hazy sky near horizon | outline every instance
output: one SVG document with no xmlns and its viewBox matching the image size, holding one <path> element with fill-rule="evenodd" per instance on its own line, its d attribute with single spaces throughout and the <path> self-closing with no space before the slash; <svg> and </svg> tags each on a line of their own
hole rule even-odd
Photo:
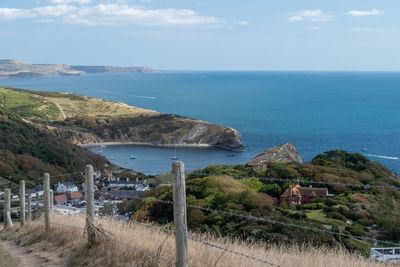
<svg viewBox="0 0 400 267">
<path fill-rule="evenodd" d="M 349 1 L 293 0 L 270 1 L 266 0 L 239 1 L 235 0 L 29 0 L 1 0 L 0 5 L 0 58 L 24 60 L 30 63 L 59 63 L 89 65 L 148 66 L 163 70 L 366 70 L 400 70 L 400 0 L 353 0 Z"/>
</svg>

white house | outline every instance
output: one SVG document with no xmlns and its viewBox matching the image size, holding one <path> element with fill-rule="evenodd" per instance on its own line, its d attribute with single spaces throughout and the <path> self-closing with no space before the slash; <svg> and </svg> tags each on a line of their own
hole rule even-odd
<svg viewBox="0 0 400 267">
<path fill-rule="evenodd" d="M 64 206 L 60 205 L 57 205 L 54 207 L 55 211 L 56 211 L 63 215 L 67 215 L 83 213 L 84 211 L 85 210 L 73 207 Z"/>
<path fill-rule="evenodd" d="M 62 182 L 64 183 L 58 182 L 60 183 L 56 184 L 56 192 L 58 193 L 73 192 L 77 192 L 79 191 L 77 186 L 74 183 L 70 182 Z"/>
<path fill-rule="evenodd" d="M 117 181 L 113 181 L 109 183 L 108 187 L 110 188 L 114 188 L 119 187 L 123 188 L 125 187 L 134 189 L 137 191 L 145 191 L 150 190 L 149 185 L 148 185 L 146 180 L 143 182 L 139 182 L 139 180 L 137 178 L 136 181 L 129 181 L 129 178 L 126 178 L 126 180 L 121 180 L 118 178 L 117 177 Z"/>
<path fill-rule="evenodd" d="M 43 196 L 43 186 L 39 185 L 31 189 L 27 189 L 26 192 L 26 194 L 32 196 L 30 197 L 35 198 Z"/>
</svg>

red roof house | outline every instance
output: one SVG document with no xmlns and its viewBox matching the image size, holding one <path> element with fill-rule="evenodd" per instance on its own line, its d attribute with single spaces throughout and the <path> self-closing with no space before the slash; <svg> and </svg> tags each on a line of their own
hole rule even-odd
<svg viewBox="0 0 400 267">
<path fill-rule="evenodd" d="M 280 200 L 281 203 L 287 203 L 288 205 L 293 204 L 306 204 L 310 203 L 314 201 L 316 197 L 319 197 L 324 200 L 328 197 L 328 189 L 326 188 L 314 188 L 310 186 L 311 187 L 302 187 L 298 184 L 294 186 L 290 185 L 288 189 L 286 189 L 284 193 L 281 195 Z"/>
</svg>

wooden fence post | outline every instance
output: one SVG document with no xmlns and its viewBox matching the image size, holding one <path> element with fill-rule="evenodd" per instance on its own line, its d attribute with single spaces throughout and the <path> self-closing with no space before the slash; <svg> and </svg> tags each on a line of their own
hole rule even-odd
<svg viewBox="0 0 400 267">
<path fill-rule="evenodd" d="M 45 230 L 46 232 L 50 231 L 50 176 L 48 173 L 44 173 L 43 178 L 43 183 L 44 195 L 43 193 L 44 199 L 44 205 L 45 217 L 44 215 Z"/>
<path fill-rule="evenodd" d="M 94 171 L 93 166 L 89 165 L 87 165 L 85 169 L 85 186 L 86 208 L 86 217 L 87 223 L 94 223 L 95 218 L 94 213 Z M 90 246 L 94 245 L 95 239 L 94 233 L 92 231 L 88 231 L 87 234 L 88 238 L 88 245 Z M 88 230 L 91 228 L 87 227 Z"/>
<path fill-rule="evenodd" d="M 5 189 L 4 198 L 4 229 L 6 229 L 13 226 L 10 214 L 11 206 L 11 193 L 10 189 Z"/>
<path fill-rule="evenodd" d="M 20 220 L 21 226 L 24 226 L 25 224 L 25 217 L 26 219 L 25 212 L 25 181 L 21 180 L 20 183 Z"/>
<path fill-rule="evenodd" d="M 52 211 L 53 210 L 54 200 L 54 193 L 52 189 L 50 189 L 50 210 Z"/>
<path fill-rule="evenodd" d="M 28 208 L 28 213 L 27 220 L 30 221 L 32 220 L 32 209 L 31 200 L 31 196 L 29 193 L 28 198 L 27 204 Z"/>
<path fill-rule="evenodd" d="M 186 200 L 185 175 L 183 162 L 178 161 L 172 163 L 173 181 L 173 190 L 174 212 L 175 235 L 176 255 L 176 267 L 188 267 L 188 252 L 187 229 L 187 223 Z"/>
</svg>

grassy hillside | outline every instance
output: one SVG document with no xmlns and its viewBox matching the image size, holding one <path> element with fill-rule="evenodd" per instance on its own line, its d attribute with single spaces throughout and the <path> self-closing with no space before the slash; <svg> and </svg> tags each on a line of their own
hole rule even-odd
<svg viewBox="0 0 400 267">
<path fill-rule="evenodd" d="M 1 177 L 0 182 L 7 180 L 13 182 L 17 182 L 21 179 L 38 178 L 46 171 L 52 175 L 83 170 L 86 164 L 91 164 L 98 168 L 103 168 L 107 160 L 103 157 L 78 146 L 72 145 L 54 136 L 43 130 L 40 130 L 34 126 L 25 122 L 16 114 L 0 105 L 0 175 Z M 33 184 L 28 182 L 28 186 Z"/>
<path fill-rule="evenodd" d="M 62 118 L 61 113 L 58 107 L 52 102 L 46 100 L 37 96 L 21 91 L 16 91 L 5 88 L 0 88 L 0 103 L 5 107 L 11 111 L 15 112 L 19 115 L 23 117 L 34 119 L 53 120 L 57 120 Z"/>
<path fill-rule="evenodd" d="M 127 105 L 123 103 L 110 101 L 74 94 L 24 90 L 6 87 L 0 87 L 0 102 L 7 108 L 20 115 L 23 119 L 32 123 L 41 128 L 48 130 L 56 136 L 75 144 L 102 143 L 106 142 L 119 143 L 140 143 L 160 146 L 167 145 L 189 145 L 212 146 L 232 150 L 244 150 L 240 133 L 231 128 L 172 114 L 164 114 L 154 111 Z"/>
<path fill-rule="evenodd" d="M 72 118 L 76 116 L 94 117 L 99 116 L 115 117 L 124 116 L 134 116 L 146 114 L 158 114 L 156 112 L 127 105 L 119 102 L 107 101 L 101 99 L 88 97 L 80 95 L 67 93 L 58 93 L 42 91 L 34 91 L 18 89 L 6 87 L 0 87 L 0 102 L 8 108 L 24 118 L 48 121 L 59 121 L 64 119 L 59 108 L 63 111 L 67 118 Z M 58 104 L 60 108 L 56 105 Z"/>
<path fill-rule="evenodd" d="M 243 214 L 249 214 L 259 217 L 321 229 L 328 224 L 335 231 L 339 231 L 338 226 L 345 226 L 344 234 L 371 237 L 400 243 L 400 191 L 396 188 L 391 189 L 355 187 L 348 187 L 341 185 L 312 185 L 316 187 L 326 187 L 333 196 L 325 200 L 317 198 L 313 203 L 289 206 L 279 202 L 280 195 L 291 185 L 297 182 L 262 180 L 257 178 L 284 178 L 292 180 L 334 182 L 365 185 L 400 186 L 397 175 L 379 163 L 371 161 L 359 154 L 352 154 L 338 150 L 319 155 L 310 163 L 284 163 L 274 162 L 269 164 L 265 172 L 257 173 L 249 166 L 240 165 L 234 166 L 213 165 L 188 175 L 187 184 L 187 203 L 192 205 Z M 316 245 L 328 244 L 332 246 L 342 244 L 350 250 L 359 250 L 368 255 L 371 243 L 327 234 L 274 224 L 262 223 L 233 216 L 224 215 L 197 209 L 188 209 L 188 225 L 193 231 L 204 232 L 212 232 L 219 235 L 237 237 L 241 239 L 251 238 L 269 243 L 310 243 Z M 173 221 L 171 206 L 160 203 L 143 203 L 131 200 L 120 207 L 124 211 L 134 211 L 134 219 L 149 220 L 164 224 Z M 145 195 L 163 200 L 172 200 L 172 187 L 163 187 Z M 321 158 L 334 164 L 328 163 L 332 167 L 321 166 Z M 237 175 L 256 178 L 237 179 Z M 302 182 L 300 186 L 309 187 L 310 183 Z"/>
</svg>

